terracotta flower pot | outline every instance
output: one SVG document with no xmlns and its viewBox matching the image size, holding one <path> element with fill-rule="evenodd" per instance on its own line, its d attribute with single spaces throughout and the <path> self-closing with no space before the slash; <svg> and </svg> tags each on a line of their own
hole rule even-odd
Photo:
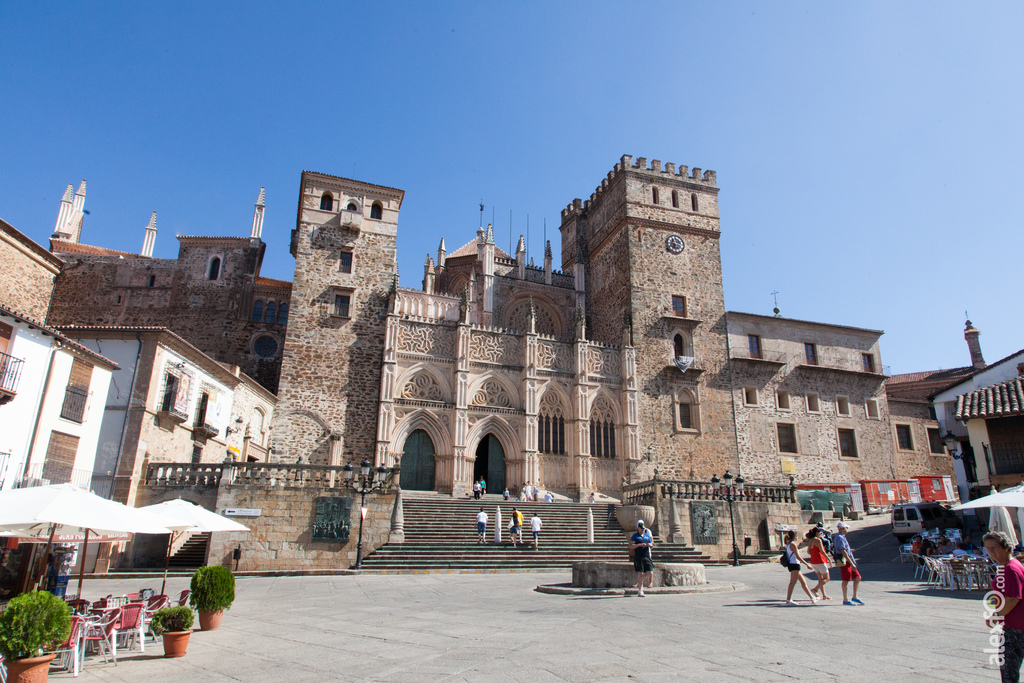
<svg viewBox="0 0 1024 683">
<path fill-rule="evenodd" d="M 7 680 L 11 683 L 39 683 L 47 681 L 49 663 L 55 658 L 56 654 L 49 654 L 41 656 L 5 662 L 7 669 Z"/>
<path fill-rule="evenodd" d="M 207 631 L 216 630 L 220 625 L 223 615 L 224 610 L 212 611 L 214 612 L 199 611 L 199 622 L 202 630 Z"/>
<path fill-rule="evenodd" d="M 165 657 L 180 657 L 185 655 L 190 635 L 192 630 L 180 632 L 164 632 L 162 635 Z"/>
</svg>

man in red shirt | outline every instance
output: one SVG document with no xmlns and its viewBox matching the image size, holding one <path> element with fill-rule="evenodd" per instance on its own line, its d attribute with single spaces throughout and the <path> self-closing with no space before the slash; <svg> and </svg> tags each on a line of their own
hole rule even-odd
<svg viewBox="0 0 1024 683">
<path fill-rule="evenodd" d="M 991 590 L 985 597 L 987 604 L 985 625 L 994 630 L 989 641 L 992 647 L 985 650 L 990 656 L 990 662 L 999 664 L 1003 683 L 1019 683 L 1021 665 L 1024 660 L 1024 604 L 1020 603 L 1024 595 L 1024 566 L 1012 556 L 1012 542 L 1003 532 L 991 532 L 984 535 L 983 542 L 988 554 L 999 566 L 991 585 Z M 995 630 L 1002 623 L 1002 639 Z"/>
</svg>

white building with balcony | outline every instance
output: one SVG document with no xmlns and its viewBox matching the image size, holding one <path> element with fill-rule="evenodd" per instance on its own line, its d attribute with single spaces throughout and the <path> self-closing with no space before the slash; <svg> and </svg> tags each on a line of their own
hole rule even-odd
<svg viewBox="0 0 1024 683">
<path fill-rule="evenodd" d="M 71 482 L 84 488 L 90 486 L 106 399 L 113 371 L 119 369 L 115 362 L 78 344 L 57 331 L 0 304 L 0 489 L 43 484 Z"/>
</svg>

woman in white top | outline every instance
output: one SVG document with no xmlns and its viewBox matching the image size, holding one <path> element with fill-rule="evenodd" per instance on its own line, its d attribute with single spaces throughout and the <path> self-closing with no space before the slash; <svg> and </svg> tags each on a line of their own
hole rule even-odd
<svg viewBox="0 0 1024 683">
<path fill-rule="evenodd" d="M 785 551 L 786 564 L 790 573 L 790 580 L 786 597 L 786 605 L 797 605 L 792 596 L 795 585 L 799 582 L 803 590 L 814 604 L 819 599 L 811 593 L 806 581 L 801 573 L 801 563 L 812 569 L 811 564 L 800 555 L 796 542 L 796 531 L 786 531 L 784 537 L 786 543 Z"/>
</svg>

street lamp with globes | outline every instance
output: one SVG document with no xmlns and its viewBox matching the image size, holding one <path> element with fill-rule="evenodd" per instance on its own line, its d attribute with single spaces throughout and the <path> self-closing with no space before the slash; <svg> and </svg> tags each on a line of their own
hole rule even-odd
<svg viewBox="0 0 1024 683">
<path fill-rule="evenodd" d="M 733 476 L 727 469 L 721 480 L 714 474 L 711 481 L 714 495 L 727 502 L 729 507 L 730 521 L 732 532 L 733 556 L 733 566 L 739 566 L 739 551 L 736 536 L 733 507 L 733 502 L 743 495 L 745 481 L 741 476 L 737 476 L 733 486 Z"/>
<path fill-rule="evenodd" d="M 363 520 L 365 516 L 365 498 L 368 493 L 384 489 L 389 469 L 383 466 L 374 469 L 369 460 L 364 458 L 359 467 L 359 475 L 356 479 L 354 469 L 351 463 L 347 463 L 343 468 L 343 477 L 345 485 L 361 496 L 360 503 L 360 514 L 359 531 L 355 569 L 361 569 L 362 555 Z"/>
</svg>

